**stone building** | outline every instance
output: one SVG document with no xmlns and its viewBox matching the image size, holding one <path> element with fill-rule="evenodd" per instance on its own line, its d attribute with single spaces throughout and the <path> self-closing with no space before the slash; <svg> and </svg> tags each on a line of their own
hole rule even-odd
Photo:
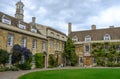
<svg viewBox="0 0 120 79">
<path fill-rule="evenodd" d="M 57 54 L 61 54 L 62 53 L 64 48 L 61 46 L 65 46 L 62 44 L 65 44 L 67 37 L 65 34 L 59 31 L 48 26 L 42 25 L 38 23 L 35 22 L 36 18 L 34 17 L 32 17 L 32 22 L 29 23 L 25 22 L 24 21 L 24 8 L 23 10 L 24 5 L 23 2 L 20 1 L 16 3 L 16 10 L 15 17 L 8 15 L 2 12 L 0 12 L 0 49 L 2 49 L 7 50 L 10 54 L 11 52 L 12 47 L 16 44 L 18 44 L 24 47 L 27 47 L 33 54 L 34 55 L 36 53 L 42 53 L 44 54 L 44 58 L 45 66 L 46 67 L 48 66 L 48 62 L 49 54 L 56 54 L 57 51 Z M 51 48 L 52 44 L 54 47 L 58 47 L 56 49 L 51 49 L 52 47 Z M 62 60 L 59 56 L 59 60 L 61 64 L 62 63 L 61 60 Z M 51 39 L 55 41 L 53 42 L 51 42 Z M 57 49 L 58 48 L 58 51 Z"/>
<path fill-rule="evenodd" d="M 108 28 L 100 29 L 96 29 L 96 25 L 92 25 L 91 28 L 91 30 L 77 31 L 71 31 L 72 25 L 70 22 L 68 26 L 69 32 L 68 30 L 69 36 L 70 37 L 71 37 L 75 44 L 75 51 L 76 53 L 79 57 L 79 65 L 82 66 L 94 66 L 96 64 L 94 56 L 93 58 L 91 53 L 93 48 L 92 49 L 92 44 L 95 43 L 103 43 L 103 47 L 105 48 L 106 51 L 105 43 L 116 43 L 118 46 L 115 47 L 119 47 L 115 49 L 120 49 L 120 44 L 119 46 L 120 38 L 120 27 L 117 27 L 111 26 Z"/>
</svg>

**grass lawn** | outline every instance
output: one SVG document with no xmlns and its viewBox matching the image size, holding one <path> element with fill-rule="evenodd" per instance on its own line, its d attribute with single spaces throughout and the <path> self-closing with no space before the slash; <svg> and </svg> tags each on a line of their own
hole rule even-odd
<svg viewBox="0 0 120 79">
<path fill-rule="evenodd" d="M 24 75 L 18 78 L 19 79 L 120 79 L 120 69 L 108 68 L 104 69 L 104 68 L 100 69 L 72 69 L 58 70 L 54 70 L 42 71 L 34 72 L 27 74 Z"/>
</svg>

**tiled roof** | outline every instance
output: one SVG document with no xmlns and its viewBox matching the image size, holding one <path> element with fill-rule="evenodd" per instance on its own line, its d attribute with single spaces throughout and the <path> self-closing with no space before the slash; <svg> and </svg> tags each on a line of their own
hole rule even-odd
<svg viewBox="0 0 120 79">
<path fill-rule="evenodd" d="M 89 36 L 87 35 L 91 36 L 91 40 L 94 41 L 103 40 L 104 36 L 104 35 L 109 34 L 111 38 L 111 40 L 119 40 L 120 38 L 120 27 L 115 27 L 111 28 L 101 29 L 91 30 L 79 31 L 75 31 L 70 33 L 70 37 L 73 38 L 75 36 L 79 37 L 78 38 L 78 41 L 84 41 L 86 36 Z"/>
</svg>

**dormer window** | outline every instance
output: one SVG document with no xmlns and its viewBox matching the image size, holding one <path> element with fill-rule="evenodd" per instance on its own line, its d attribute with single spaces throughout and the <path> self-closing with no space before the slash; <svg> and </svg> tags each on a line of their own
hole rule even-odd
<svg viewBox="0 0 120 79">
<path fill-rule="evenodd" d="M 87 36 L 85 36 L 85 41 L 88 42 L 86 41 L 91 41 L 91 36 L 89 35 Z"/>
<path fill-rule="evenodd" d="M 31 27 L 31 32 L 36 33 L 37 33 L 37 29 L 32 26 Z"/>
<path fill-rule="evenodd" d="M 71 39 L 75 42 L 79 41 L 78 40 L 78 37 L 76 36 L 75 36 Z"/>
<path fill-rule="evenodd" d="M 57 35 L 58 39 L 60 36 L 61 35 Z"/>
<path fill-rule="evenodd" d="M 111 39 L 109 34 L 105 34 L 107 35 L 104 35 L 104 40 L 110 40 Z"/>
<path fill-rule="evenodd" d="M 31 28 L 31 31 L 35 33 L 38 31 L 34 28 Z"/>
<path fill-rule="evenodd" d="M 51 36 L 54 37 L 54 33 L 52 32 L 51 31 Z"/>
<path fill-rule="evenodd" d="M 22 29 L 26 29 L 26 26 L 20 23 L 20 20 L 19 23 L 19 28 Z"/>
<path fill-rule="evenodd" d="M 6 18 L 6 16 L 4 14 L 2 17 L 2 21 L 3 23 L 11 25 L 11 20 Z"/>
</svg>

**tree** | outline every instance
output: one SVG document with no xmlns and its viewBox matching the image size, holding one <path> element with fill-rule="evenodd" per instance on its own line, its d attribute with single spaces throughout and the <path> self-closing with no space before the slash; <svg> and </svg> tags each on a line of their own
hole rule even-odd
<svg viewBox="0 0 120 79">
<path fill-rule="evenodd" d="M 9 56 L 8 52 L 2 49 L 0 49 L 0 64 L 3 64 L 5 67 L 5 65 L 8 61 Z"/>
<path fill-rule="evenodd" d="M 73 66 L 77 64 L 77 56 L 76 56 L 74 43 L 71 38 L 68 38 L 65 46 L 64 57 L 66 61 L 66 65 L 68 65 Z"/>
</svg>

